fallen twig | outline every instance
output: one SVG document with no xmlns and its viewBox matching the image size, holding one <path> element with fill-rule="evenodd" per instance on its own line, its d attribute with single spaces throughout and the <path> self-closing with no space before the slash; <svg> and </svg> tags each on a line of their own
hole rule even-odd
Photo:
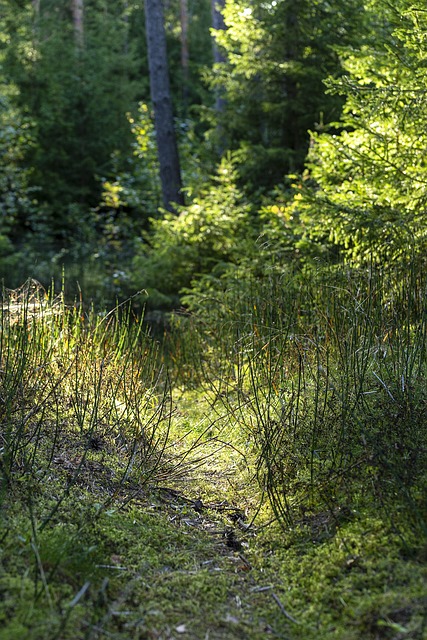
<svg viewBox="0 0 427 640">
<path fill-rule="evenodd" d="M 282 603 L 277 595 L 273 592 L 272 591 L 272 596 L 275 601 L 286 618 L 296 624 L 300 623 L 288 613 L 285 609 Z"/>
</svg>

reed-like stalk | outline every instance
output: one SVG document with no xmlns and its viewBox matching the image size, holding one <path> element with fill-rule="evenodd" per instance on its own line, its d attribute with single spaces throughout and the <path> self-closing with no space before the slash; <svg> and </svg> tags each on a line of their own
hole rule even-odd
<svg viewBox="0 0 427 640">
<path fill-rule="evenodd" d="M 425 389 L 426 371 L 426 278 L 409 265 L 407 274 L 371 268 L 356 270 L 343 267 L 306 274 L 278 273 L 273 271 L 261 280 L 229 280 L 220 295 L 209 292 L 209 297 L 200 294 L 191 300 L 206 344 L 216 342 L 215 355 L 204 359 L 205 386 L 215 388 L 225 411 L 237 419 L 258 453 L 258 477 L 279 520 L 286 526 L 300 517 L 301 511 L 324 505 L 334 512 L 370 501 L 390 514 L 394 508 L 407 509 L 415 526 L 426 527 L 419 500 L 427 466 L 424 426 L 427 404 Z"/>
<path fill-rule="evenodd" d="M 34 491 L 34 477 L 41 483 L 46 481 L 54 464 L 65 464 L 69 466 L 68 480 L 61 493 L 40 519 L 43 529 L 73 491 L 92 451 L 102 445 L 117 453 L 122 465 L 116 471 L 116 490 L 131 478 L 143 485 L 154 479 L 166 462 L 164 454 L 170 422 L 170 396 L 167 376 L 162 373 L 162 359 L 159 347 L 137 320 L 131 319 L 129 307 L 122 306 L 107 314 L 98 314 L 92 309 L 86 312 L 82 302 L 69 306 L 65 305 L 62 295 L 57 296 L 45 291 L 35 282 L 30 281 L 18 291 L 4 291 L 1 309 L 0 360 L 0 450 L 1 504 L 7 504 L 8 494 L 18 479 L 31 478 L 28 491 Z"/>
</svg>

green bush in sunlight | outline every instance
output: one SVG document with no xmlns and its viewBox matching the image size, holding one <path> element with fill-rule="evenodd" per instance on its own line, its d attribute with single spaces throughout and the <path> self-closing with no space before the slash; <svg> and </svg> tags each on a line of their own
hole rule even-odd
<svg viewBox="0 0 427 640">
<path fill-rule="evenodd" d="M 325 254 L 334 260 L 340 258 L 360 264 L 374 260 L 379 263 L 394 261 L 405 263 L 410 255 L 416 253 L 422 260 L 426 250 L 425 208 L 427 203 L 425 152 L 427 141 L 427 111 L 425 97 L 425 42 L 427 27 L 424 6 L 400 0 L 392 6 L 388 3 L 376 3 L 384 22 L 382 36 L 368 46 L 341 52 L 346 73 L 341 79 L 328 81 L 329 91 L 345 96 L 346 102 L 341 121 L 330 126 L 327 132 L 313 134 L 304 178 L 295 187 L 295 195 L 290 205 L 284 200 L 280 214 L 286 221 L 293 220 L 292 225 L 299 235 L 296 245 L 300 252 L 314 255 Z"/>
<path fill-rule="evenodd" d="M 177 214 L 165 213 L 162 219 L 151 219 L 151 230 L 145 237 L 133 261 L 133 283 L 138 288 L 144 287 L 149 293 L 148 304 L 157 305 L 170 307 L 179 303 L 179 295 L 182 290 L 203 275 L 214 271 L 218 273 L 225 269 L 226 265 L 238 263 L 247 253 L 253 243 L 255 233 L 251 221 L 249 205 L 236 185 L 237 173 L 231 158 L 224 158 L 219 165 L 217 173 L 188 206 L 180 208 Z"/>
</svg>

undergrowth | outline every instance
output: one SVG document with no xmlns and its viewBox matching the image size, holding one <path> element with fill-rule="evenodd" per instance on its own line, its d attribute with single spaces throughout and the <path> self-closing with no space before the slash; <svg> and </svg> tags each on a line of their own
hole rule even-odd
<svg viewBox="0 0 427 640">
<path fill-rule="evenodd" d="M 226 413 L 235 416 L 257 453 L 257 471 L 260 484 L 269 495 L 271 506 L 285 530 L 303 510 L 317 509 L 321 503 L 333 513 L 362 504 L 381 510 L 384 516 L 395 520 L 395 512 L 421 536 L 426 536 L 426 488 L 427 448 L 425 434 L 427 399 L 426 393 L 427 285 L 424 276 L 409 269 L 406 276 L 369 269 L 358 271 L 341 269 L 317 274 L 272 273 L 262 281 L 246 281 L 237 273 L 234 279 L 210 283 L 186 299 L 196 313 L 189 321 L 199 328 L 205 340 L 200 376 L 207 388 L 213 388 Z"/>
<path fill-rule="evenodd" d="M 187 301 L 190 311 L 170 317 L 171 328 L 161 344 L 152 338 L 141 319 L 132 314 L 132 301 L 101 315 L 80 301 L 72 305 L 31 281 L 18 291 L 4 291 L 1 312 L 0 372 L 0 640 L 201 638 L 382 640 L 426 638 L 426 581 L 425 280 L 411 271 L 406 279 L 370 271 L 356 273 L 343 271 L 311 275 L 274 273 L 262 280 L 231 279 L 208 282 Z"/>
</svg>

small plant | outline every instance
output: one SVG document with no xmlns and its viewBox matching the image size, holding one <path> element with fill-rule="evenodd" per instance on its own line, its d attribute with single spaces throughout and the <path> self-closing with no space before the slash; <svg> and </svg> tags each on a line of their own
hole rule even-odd
<svg viewBox="0 0 427 640">
<path fill-rule="evenodd" d="M 133 262 L 134 283 L 136 287 L 144 286 L 149 293 L 148 304 L 156 308 L 175 308 L 179 306 L 181 292 L 204 274 L 224 272 L 227 265 L 238 263 L 246 253 L 249 244 L 254 232 L 251 227 L 250 206 L 237 185 L 238 175 L 232 157 L 225 157 L 221 161 L 214 176 L 187 207 L 180 207 L 177 215 L 168 213 L 161 218 L 151 219 L 151 231 L 145 235 L 145 241 L 137 250 Z"/>
</svg>

